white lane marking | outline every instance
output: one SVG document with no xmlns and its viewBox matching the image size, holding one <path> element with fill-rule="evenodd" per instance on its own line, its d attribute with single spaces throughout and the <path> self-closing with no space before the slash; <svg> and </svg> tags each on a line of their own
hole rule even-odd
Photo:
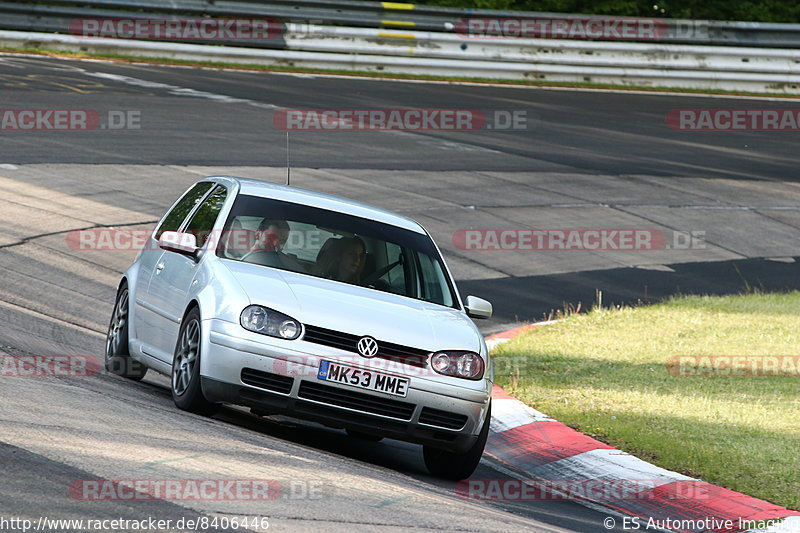
<svg viewBox="0 0 800 533">
<path fill-rule="evenodd" d="M 500 151 L 479 146 L 461 143 L 454 141 L 448 141 L 430 138 L 419 142 L 426 146 L 433 146 L 441 149 L 450 151 L 455 150 L 469 152 L 481 152 L 499 154 L 503 154 Z M 406 134 L 410 132 L 402 132 Z"/>
<path fill-rule="evenodd" d="M 678 481 L 692 481 L 696 479 L 658 467 L 631 455 L 616 449 L 596 449 L 531 469 L 529 473 L 536 478 L 567 480 L 590 480 L 594 479 L 617 480 L 629 480 L 639 482 L 647 489 L 646 485 L 654 487 Z"/>
<path fill-rule="evenodd" d="M 0 58 L 0 62 L 4 66 L 12 68 L 26 68 L 26 66 L 13 58 Z"/>
<path fill-rule="evenodd" d="M 261 108 L 276 110 L 281 108 L 277 106 L 240 98 L 197 90 L 164 83 L 150 81 L 133 77 L 101 72 L 92 72 L 73 65 L 56 63 L 50 61 L 20 58 L 16 59 L 0 59 L 3 63 L 8 65 L 10 61 L 17 61 L 36 66 L 44 65 L 51 69 L 78 72 L 88 76 L 127 84 L 133 86 L 146 88 L 166 90 L 171 95 L 204 98 L 223 103 L 245 104 Z"/>
<path fill-rule="evenodd" d="M 18 168 L 16 165 L 10 164 L 0 164 L 0 169 L 7 170 L 18 170 Z"/>
<path fill-rule="evenodd" d="M 289 108 L 258 102 L 253 100 L 206 92 L 188 88 L 126 76 L 108 73 L 83 71 L 85 75 L 97 78 L 123 83 L 134 86 L 146 88 L 165 90 L 170 94 L 178 96 L 185 96 L 209 99 L 220 103 L 243 104 L 259 108 L 273 110 L 289 110 Z M 430 144 L 442 143 L 448 149 L 459 149 L 465 151 L 494 152 L 501 153 L 490 149 L 452 141 L 425 140 L 425 143 Z M 414 132 L 395 130 L 388 130 L 380 132 L 403 136 L 411 136 Z"/>
<path fill-rule="evenodd" d="M 290 108 L 258 102 L 253 100 L 234 97 L 187 88 L 120 75 L 108 73 L 83 71 L 84 75 L 124 83 L 129 85 L 147 88 L 166 90 L 170 94 L 178 96 L 185 96 L 209 99 L 221 103 L 244 104 L 259 108 L 273 110 L 290 110 Z M 450 150 L 457 149 L 464 151 L 502 153 L 491 149 L 453 141 L 443 141 L 436 139 L 426 139 L 424 144 L 433 144 Z M 402 136 L 409 136 L 416 135 L 416 132 L 397 130 L 386 130 L 379 132 Z"/>
<path fill-rule="evenodd" d="M 667 272 L 675 272 L 675 270 L 667 265 L 657 264 L 650 265 L 639 265 L 635 266 L 635 268 L 647 270 Z"/>
<path fill-rule="evenodd" d="M 534 422 L 550 421 L 554 421 L 552 418 L 526 405 L 521 401 L 514 399 L 494 399 L 492 402 L 492 417 L 490 425 L 491 430 L 498 433 Z"/>
<path fill-rule="evenodd" d="M 154 82 L 137 78 L 109 73 L 84 71 L 83 74 L 92 77 L 114 81 L 138 87 L 166 90 L 170 94 L 178 96 L 185 96 L 209 99 L 221 103 L 225 103 L 244 104 L 261 108 L 274 110 L 281 109 L 279 106 L 258 102 L 253 100 L 234 97 L 192 89 L 158 82 Z"/>
</svg>

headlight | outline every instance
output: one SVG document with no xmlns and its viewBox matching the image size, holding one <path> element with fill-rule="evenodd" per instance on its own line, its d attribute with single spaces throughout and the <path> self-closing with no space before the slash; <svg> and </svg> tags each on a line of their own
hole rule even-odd
<svg viewBox="0 0 800 533">
<path fill-rule="evenodd" d="M 284 314 L 271 309 L 256 305 L 251 305 L 244 309 L 240 317 L 240 323 L 242 327 L 250 331 L 278 338 L 289 340 L 294 340 L 300 336 L 302 329 L 301 324 L 294 319 Z"/>
<path fill-rule="evenodd" d="M 478 380 L 484 375 L 485 365 L 483 360 L 478 354 L 471 352 L 456 351 L 458 352 L 439 352 L 434 354 L 431 359 L 431 367 L 439 374 L 473 380 Z"/>
</svg>

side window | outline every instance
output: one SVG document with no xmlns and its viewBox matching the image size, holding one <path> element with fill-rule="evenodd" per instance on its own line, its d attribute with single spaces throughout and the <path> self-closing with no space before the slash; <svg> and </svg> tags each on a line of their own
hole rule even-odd
<svg viewBox="0 0 800 533">
<path fill-rule="evenodd" d="M 419 262 L 421 269 L 420 275 L 423 285 L 423 293 L 424 299 L 447 306 L 452 306 L 453 304 L 449 291 L 446 293 L 442 290 L 448 287 L 445 274 L 440 263 L 434 260 L 426 254 L 420 252 L 419 257 Z"/>
<path fill-rule="evenodd" d="M 227 197 L 227 190 L 224 186 L 218 185 L 197 210 L 186 228 L 185 232 L 194 234 L 196 238 L 198 247 L 204 246 L 211 232 L 219 214 Z"/>
<path fill-rule="evenodd" d="M 159 239 L 163 232 L 168 231 L 177 231 L 187 216 L 214 184 L 207 182 L 197 184 L 189 190 L 166 216 L 156 231 L 155 238 Z"/>
</svg>

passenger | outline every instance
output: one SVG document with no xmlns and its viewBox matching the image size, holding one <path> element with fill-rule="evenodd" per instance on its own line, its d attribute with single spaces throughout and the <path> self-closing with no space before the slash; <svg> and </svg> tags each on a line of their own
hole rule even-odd
<svg viewBox="0 0 800 533">
<path fill-rule="evenodd" d="M 312 270 L 312 274 L 322 277 L 354 284 L 360 284 L 366 257 L 366 248 L 364 242 L 358 237 L 346 237 L 333 241 L 330 248 L 324 252 Z"/>
</svg>

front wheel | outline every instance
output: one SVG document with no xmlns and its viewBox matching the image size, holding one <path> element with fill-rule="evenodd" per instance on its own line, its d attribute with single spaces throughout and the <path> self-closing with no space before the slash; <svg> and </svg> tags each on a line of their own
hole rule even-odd
<svg viewBox="0 0 800 533">
<path fill-rule="evenodd" d="M 137 381 L 142 380 L 147 371 L 146 367 L 131 357 L 129 353 L 129 291 L 126 283 L 123 283 L 118 291 L 108 329 L 105 347 L 105 367 L 109 372 Z"/>
<path fill-rule="evenodd" d="M 423 446 L 423 454 L 426 467 L 433 476 L 456 481 L 470 477 L 477 467 L 483 454 L 489 431 L 491 416 L 491 405 L 487 413 L 477 441 L 467 451 L 459 453 L 446 451 L 428 446 Z"/>
<path fill-rule="evenodd" d="M 203 415 L 210 415 L 214 413 L 218 406 L 208 401 L 203 395 L 200 380 L 201 338 L 201 326 L 199 310 L 195 307 L 186 316 L 181 326 L 175 350 L 171 375 L 171 385 L 172 395 L 175 405 L 180 409 Z"/>
</svg>

